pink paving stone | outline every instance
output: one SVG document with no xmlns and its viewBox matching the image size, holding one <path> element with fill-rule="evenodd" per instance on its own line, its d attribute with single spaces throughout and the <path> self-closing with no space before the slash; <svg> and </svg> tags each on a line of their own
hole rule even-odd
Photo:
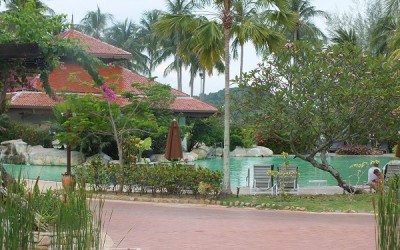
<svg viewBox="0 0 400 250">
<path fill-rule="evenodd" d="M 112 218 L 106 217 L 106 231 L 114 243 L 114 248 L 127 249 L 138 248 L 142 250 L 146 249 L 295 249 L 299 250 L 322 249 L 360 249 L 364 250 L 375 249 L 375 222 L 372 214 L 336 214 L 265 210 L 257 210 L 253 208 L 228 208 L 220 206 L 212 206 L 185 204 L 163 204 L 136 202 L 107 201 L 104 208 L 108 215 L 112 212 Z"/>
</svg>

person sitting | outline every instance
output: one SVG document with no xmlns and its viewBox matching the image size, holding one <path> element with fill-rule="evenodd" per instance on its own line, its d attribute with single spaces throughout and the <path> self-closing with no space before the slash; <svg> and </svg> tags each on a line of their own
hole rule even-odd
<svg viewBox="0 0 400 250">
<path fill-rule="evenodd" d="M 370 187 L 370 192 L 371 192 L 373 188 L 376 191 L 382 185 L 383 181 L 383 175 L 379 168 L 375 167 L 371 167 L 368 172 L 368 184 Z"/>
</svg>

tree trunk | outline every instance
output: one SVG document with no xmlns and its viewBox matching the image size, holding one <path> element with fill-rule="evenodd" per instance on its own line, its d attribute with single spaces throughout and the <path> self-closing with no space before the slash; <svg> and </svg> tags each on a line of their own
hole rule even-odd
<svg viewBox="0 0 400 250">
<path fill-rule="evenodd" d="M 223 152 L 224 168 L 223 187 L 221 193 L 223 195 L 232 194 L 230 183 L 230 121 L 230 97 L 229 93 L 230 87 L 230 53 L 229 49 L 230 41 L 230 32 L 232 20 L 230 13 L 231 0 L 224 0 L 224 14 L 223 18 L 224 32 L 225 46 L 224 50 L 225 70 L 225 90 L 224 113 L 224 147 Z"/>
<path fill-rule="evenodd" d="M 190 95 L 192 97 L 193 97 L 194 87 L 194 79 L 195 75 L 193 74 L 191 74 L 190 77 L 189 85 L 191 90 Z"/>
<path fill-rule="evenodd" d="M 303 160 L 310 162 L 313 166 L 314 167 L 327 172 L 331 174 L 336 180 L 338 184 L 339 187 L 343 188 L 346 192 L 356 194 L 361 193 L 364 191 L 361 189 L 357 189 L 351 185 L 346 182 L 338 171 L 330 166 L 327 161 L 326 156 L 326 151 L 322 151 L 321 154 L 321 163 L 315 160 L 314 157 L 315 154 L 305 155 L 295 153 L 295 156 Z"/>
<path fill-rule="evenodd" d="M 124 166 L 125 163 L 123 157 L 123 151 L 122 142 L 119 137 L 114 118 L 111 110 L 111 105 L 109 101 L 108 103 L 108 108 L 109 112 L 110 120 L 112 127 L 115 141 L 116 141 L 118 153 L 119 161 L 120 166 Z M 118 192 L 122 193 L 123 191 L 124 183 L 119 183 L 120 185 L 118 191 Z"/>
<path fill-rule="evenodd" d="M 240 54 L 241 52 L 240 59 L 240 67 L 239 78 L 240 84 L 242 81 L 243 70 L 244 56 L 244 44 L 241 44 L 240 47 L 241 51 Z"/>
</svg>

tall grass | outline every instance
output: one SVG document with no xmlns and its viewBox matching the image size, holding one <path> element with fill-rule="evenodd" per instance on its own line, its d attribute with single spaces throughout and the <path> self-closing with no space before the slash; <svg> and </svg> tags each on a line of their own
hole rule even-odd
<svg viewBox="0 0 400 250">
<path fill-rule="evenodd" d="M 17 180 L 17 185 L 7 187 L 5 194 L 0 197 L 0 249 L 34 249 L 39 233 L 46 231 L 51 240 L 50 245 L 51 249 L 102 249 L 103 245 L 102 238 L 102 233 L 104 226 L 102 220 L 102 212 L 104 200 L 95 198 L 92 192 L 86 190 L 83 186 L 79 186 L 76 190 L 69 191 L 59 190 L 51 190 L 39 191 L 37 185 L 33 190 L 27 189 L 23 182 Z"/>
<path fill-rule="evenodd" d="M 400 183 L 400 179 L 398 176 L 395 178 L 391 178 L 387 184 L 387 186 L 381 190 L 373 201 L 374 208 L 375 212 L 376 226 L 376 233 L 377 249 L 382 250 L 391 250 L 400 249 L 400 193 L 399 187 Z"/>
</svg>

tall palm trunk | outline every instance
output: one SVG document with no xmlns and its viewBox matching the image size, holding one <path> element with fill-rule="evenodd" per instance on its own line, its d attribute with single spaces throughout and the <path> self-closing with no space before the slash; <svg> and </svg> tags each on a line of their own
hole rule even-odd
<svg viewBox="0 0 400 250">
<path fill-rule="evenodd" d="M 240 51 L 241 49 L 240 54 L 241 52 L 240 57 L 240 67 L 239 78 L 241 84 L 242 80 L 243 68 L 244 58 L 244 44 L 241 44 L 240 47 Z"/>
<path fill-rule="evenodd" d="M 224 14 L 223 18 L 224 32 L 225 46 L 224 50 L 225 70 L 225 90 L 224 113 L 224 148 L 223 152 L 224 168 L 224 172 L 223 185 L 221 194 L 224 195 L 230 194 L 232 193 L 230 185 L 230 123 L 230 97 L 229 93 L 230 87 L 230 51 L 229 47 L 230 43 L 230 31 L 232 23 L 232 19 L 230 11 L 231 0 L 224 0 Z"/>
</svg>

